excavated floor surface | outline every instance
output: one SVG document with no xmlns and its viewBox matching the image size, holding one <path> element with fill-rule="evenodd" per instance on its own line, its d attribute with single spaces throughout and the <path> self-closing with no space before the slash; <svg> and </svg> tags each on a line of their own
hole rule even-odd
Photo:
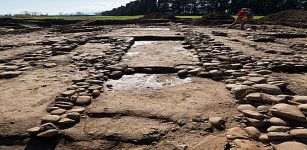
<svg viewBox="0 0 307 150">
<path fill-rule="evenodd" d="M 180 41 L 154 41 L 150 43 L 140 44 L 139 45 L 139 41 L 136 41 L 136 42 L 129 51 L 126 56 L 124 56 L 122 61 L 121 64 L 127 64 L 128 66 L 135 67 L 172 67 L 180 65 L 196 65 L 198 61 L 197 57 L 193 56 L 194 55 L 187 50 L 183 48 Z"/>
<path fill-rule="evenodd" d="M 41 140 L 36 141 L 32 139 L 17 143 L 11 142 L 0 142 L 0 149 L 119 149 L 184 149 L 186 145 L 191 149 L 197 150 L 202 149 L 223 149 L 227 142 L 225 136 L 225 130 L 211 129 L 207 122 L 198 123 L 194 118 L 222 117 L 227 119 L 226 129 L 237 126 L 234 117 L 238 114 L 234 98 L 225 87 L 225 83 L 208 79 L 193 77 L 181 79 L 174 73 L 158 73 L 125 75 L 120 79 L 107 81 L 104 92 L 87 107 L 85 113 L 79 123 L 71 128 L 63 130 L 66 136 L 65 140 L 55 141 Z M 87 57 L 100 56 L 106 57 L 105 53 L 111 45 L 107 43 L 88 43 L 80 45 L 71 52 L 62 55 L 48 57 L 40 63 L 57 63 L 55 68 L 45 68 L 41 66 L 34 66 L 27 70 L 21 75 L 12 79 L 0 79 L 0 139 L 9 138 L 26 133 L 26 130 L 39 124 L 40 118 L 47 114 L 46 108 L 54 99 L 57 94 L 65 90 L 75 79 L 86 76 L 92 71 L 88 70 L 79 70 L 71 61 L 77 53 Z M 102 37 L 126 37 L 130 38 L 144 36 L 180 37 L 184 34 L 171 27 L 153 26 L 148 27 L 140 26 L 121 26 L 110 32 L 98 31 L 94 33 L 88 32 L 64 34 L 51 32 L 47 29 L 40 31 L 17 35 L 5 35 L 0 37 L 0 45 L 12 44 L 20 46 L 0 51 L 0 62 L 11 60 L 19 62 L 25 54 L 32 53 L 50 47 L 33 44 L 43 40 L 53 40 L 57 41 L 78 36 L 91 35 L 98 35 Z M 195 66 L 199 64 L 198 58 L 189 50 L 184 48 L 183 41 L 159 40 L 155 41 L 136 41 L 123 57 L 119 64 L 131 67 L 150 68 L 169 68 L 182 65 Z M 281 54 L 268 54 L 258 49 L 269 50 L 273 49 L 281 52 L 290 51 L 289 45 L 299 43 L 307 43 L 307 38 L 288 38 L 279 39 L 273 43 L 251 41 L 246 36 L 268 32 L 264 30 L 254 31 L 242 31 L 234 29 L 229 30 L 221 28 L 191 27 L 193 31 L 207 34 L 235 50 L 241 51 L 250 56 L 256 56 L 285 57 Z M 307 95 L 306 85 L 307 79 L 306 74 L 297 74 L 275 73 L 289 81 L 289 89 L 297 94 Z M 213 35 L 212 31 L 228 32 L 227 37 Z M 289 30 L 302 31 L 300 29 L 284 27 Z M 175 28 L 187 29 L 178 24 Z M 0 67 L 5 65 L 1 63 Z"/>
</svg>

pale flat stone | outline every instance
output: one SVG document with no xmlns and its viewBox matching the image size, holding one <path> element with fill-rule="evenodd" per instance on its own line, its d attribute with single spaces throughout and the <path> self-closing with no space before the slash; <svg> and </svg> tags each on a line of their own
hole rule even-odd
<svg viewBox="0 0 307 150">
<path fill-rule="evenodd" d="M 254 111 L 257 109 L 255 107 L 249 104 L 242 104 L 244 105 L 239 105 L 237 108 L 239 112 L 242 112 L 244 110 L 250 110 Z"/>
<path fill-rule="evenodd" d="M 307 145 L 306 145 L 302 143 L 290 141 L 289 142 L 285 142 L 277 145 L 273 145 L 274 149 L 277 150 L 307 150 Z"/>
<path fill-rule="evenodd" d="M 62 93 L 62 95 L 66 97 L 73 96 L 76 92 L 76 90 L 69 90 Z"/>
<path fill-rule="evenodd" d="M 29 129 L 26 131 L 30 134 L 35 134 L 39 133 L 40 129 L 40 127 L 34 127 Z"/>
<path fill-rule="evenodd" d="M 278 86 L 266 84 L 256 84 L 252 86 L 254 89 L 265 93 L 268 94 L 277 95 L 282 93 L 280 88 Z"/>
<path fill-rule="evenodd" d="M 295 95 L 297 96 L 293 96 L 292 101 L 297 102 L 304 104 L 306 104 L 307 102 L 307 96 L 301 96 Z"/>
<path fill-rule="evenodd" d="M 270 111 L 271 111 L 273 115 L 277 115 L 282 117 L 286 119 L 299 121 L 304 122 L 306 121 L 305 115 L 295 106 L 287 104 L 281 103 L 282 104 L 277 104 L 271 107 Z"/>
<path fill-rule="evenodd" d="M 60 116 L 56 115 L 46 115 L 48 116 L 44 116 L 42 119 L 42 122 L 48 123 L 49 122 L 54 123 L 58 122 L 61 118 Z"/>
<path fill-rule="evenodd" d="M 286 132 L 291 130 L 291 128 L 286 126 L 272 126 L 266 130 L 268 131 L 266 132 Z"/>
<path fill-rule="evenodd" d="M 286 121 L 282 119 L 275 117 L 273 117 L 269 119 L 269 121 L 272 125 L 279 126 L 286 126 L 290 124 Z"/>
<path fill-rule="evenodd" d="M 294 129 L 290 131 L 290 134 L 295 137 L 298 138 L 307 138 L 307 129 Z"/>
</svg>

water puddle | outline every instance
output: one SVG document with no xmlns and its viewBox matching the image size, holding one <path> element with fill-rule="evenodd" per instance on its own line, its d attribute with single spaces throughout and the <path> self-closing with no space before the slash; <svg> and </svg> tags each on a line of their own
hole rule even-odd
<svg viewBox="0 0 307 150">
<path fill-rule="evenodd" d="M 156 41 L 135 41 L 135 42 L 132 47 L 142 46 L 145 45 L 149 45 L 154 44 L 159 42 Z"/>
<path fill-rule="evenodd" d="M 179 79 L 177 76 L 169 75 L 146 74 L 145 74 L 133 74 L 135 75 L 130 75 L 124 76 L 119 80 L 111 80 L 106 83 L 106 84 L 110 84 L 114 87 L 111 88 L 118 91 L 120 90 L 136 92 L 150 90 L 162 89 L 167 87 L 171 87 L 184 84 L 191 83 L 193 79 L 189 78 L 183 79 Z"/>
</svg>

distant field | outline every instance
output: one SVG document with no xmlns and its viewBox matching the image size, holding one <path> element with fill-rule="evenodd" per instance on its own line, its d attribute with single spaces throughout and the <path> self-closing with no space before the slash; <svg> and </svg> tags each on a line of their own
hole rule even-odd
<svg viewBox="0 0 307 150">
<path fill-rule="evenodd" d="M 266 16 L 254 16 L 254 20 L 258 20 Z"/>
<path fill-rule="evenodd" d="M 199 19 L 203 16 L 176 16 L 176 18 L 185 19 Z"/>
<path fill-rule="evenodd" d="M 177 18 L 184 19 L 199 19 L 203 16 L 176 16 Z M 265 16 L 254 16 L 254 20 L 257 20 L 262 18 Z M 235 17 L 234 15 L 233 17 Z"/>
<path fill-rule="evenodd" d="M 24 19 L 37 20 L 54 19 L 72 20 L 127 20 L 138 19 L 144 16 L 141 15 L 139 16 L 41 16 L 25 17 L 14 17 L 14 19 Z"/>
<path fill-rule="evenodd" d="M 21 19 L 38 20 L 55 19 L 72 20 L 129 20 L 138 19 L 144 16 L 142 15 L 138 15 L 140 16 L 42 16 L 24 17 L 12 17 L 15 19 Z M 176 16 L 177 18 L 184 19 L 199 19 L 203 16 Z M 255 16 L 254 19 L 256 20 L 260 19 L 265 16 Z"/>
</svg>

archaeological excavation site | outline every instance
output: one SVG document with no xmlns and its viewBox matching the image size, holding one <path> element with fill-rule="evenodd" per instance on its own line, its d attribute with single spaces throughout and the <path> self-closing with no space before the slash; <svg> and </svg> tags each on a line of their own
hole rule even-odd
<svg viewBox="0 0 307 150">
<path fill-rule="evenodd" d="M 198 21 L 183 19 L 147 19 L 102 21 L 96 20 L 69 21 L 51 20 L 38 21 L 28 24 L 11 19 L 0 19 L 0 149 L 19 150 L 122 150 L 276 150 L 307 150 L 307 22 L 281 22 L 275 14 L 252 24 L 246 24 L 245 30 L 240 30 L 239 24 L 232 28 L 227 28 L 233 20 L 226 18 L 207 19 L 204 17 Z M 307 17 L 306 10 L 301 18 Z"/>
</svg>

